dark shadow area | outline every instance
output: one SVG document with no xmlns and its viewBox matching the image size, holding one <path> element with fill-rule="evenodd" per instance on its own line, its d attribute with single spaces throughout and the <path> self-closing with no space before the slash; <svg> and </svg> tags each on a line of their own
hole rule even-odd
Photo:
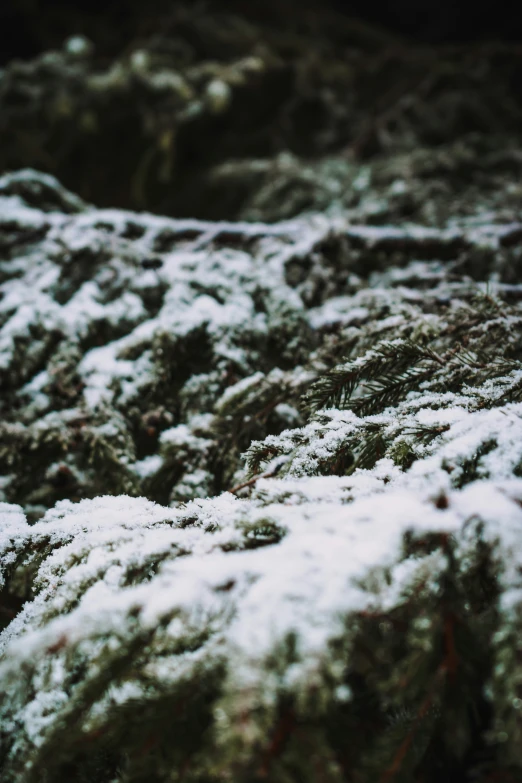
<svg viewBox="0 0 522 783">
<path fill-rule="evenodd" d="M 514 42 L 522 40 L 522 30 L 517 5 L 505 2 L 499 4 L 490 0 L 480 3 L 464 0 L 458 3 L 451 0 L 389 0 L 326 0 L 321 3 L 310 0 L 299 2 L 292 0 L 262 2 L 258 0 L 212 0 L 198 5 L 209 8 L 217 8 L 255 19 L 284 17 L 288 14 L 295 14 L 297 26 L 299 14 L 313 9 L 319 13 L 334 12 L 361 20 L 411 40 L 434 43 L 465 42 L 495 39 Z M 147 8 L 135 0 L 76 0 L 72 3 L 67 0 L 4 0 L 0 8 L 0 65 L 15 57 L 30 58 L 51 47 L 59 46 L 66 36 L 82 33 L 93 39 L 100 51 L 110 56 L 132 36 L 148 34 L 158 26 L 158 20 L 167 19 L 178 3 L 174 0 L 153 0 L 147 4 Z"/>
<path fill-rule="evenodd" d="M 0 7 L 1 53 L 6 67 L 0 73 L 0 172 L 29 167 L 50 173 L 83 198 L 98 205 L 212 219 L 276 220 L 328 207 L 334 199 L 344 208 L 356 206 L 358 166 L 368 160 L 390 161 L 426 150 L 426 166 L 447 168 L 449 164 L 428 160 L 433 151 L 450 150 L 441 155 L 455 170 L 445 178 L 469 180 L 469 171 L 489 156 L 517 145 L 522 125 L 522 56 L 516 41 L 520 29 L 512 11 L 460 4 L 361 3 L 284 0 L 280 2 L 174 2 L 153 0 L 144 11 L 142 3 L 117 0 L 106 3 L 27 0 L 11 0 Z M 415 208 L 405 195 L 402 211 L 415 219 Z M 411 164 L 405 157 L 401 168 L 406 171 Z"/>
</svg>

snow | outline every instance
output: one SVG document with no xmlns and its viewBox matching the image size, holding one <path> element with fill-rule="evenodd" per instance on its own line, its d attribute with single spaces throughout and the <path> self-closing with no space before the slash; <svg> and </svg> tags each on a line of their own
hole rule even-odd
<svg viewBox="0 0 522 783">
<path fill-rule="evenodd" d="M 219 677 L 220 691 L 213 704 L 218 741 L 236 731 L 254 743 L 266 734 L 263 715 L 276 714 L 279 696 L 290 691 L 303 715 L 311 693 L 323 711 L 334 701 L 349 704 L 353 694 L 343 679 L 364 617 L 401 609 L 415 594 L 438 600 L 451 561 L 443 542 L 451 541 L 463 577 L 484 545 L 499 569 L 501 625 L 492 644 L 495 673 L 487 687 L 499 694 L 501 677 L 514 671 L 507 653 L 521 609 L 522 455 L 522 369 L 500 350 L 485 364 L 472 347 L 488 336 L 479 310 L 467 331 L 467 353 L 447 346 L 478 291 L 466 279 L 448 280 L 443 262 L 416 260 L 359 277 L 348 268 L 325 272 L 329 262 L 319 249 L 332 232 L 367 250 L 426 242 L 434 251 L 455 242 L 500 248 L 504 228 L 452 227 L 442 232 L 420 227 L 352 226 L 322 217 L 275 226 L 178 221 L 114 210 L 94 210 L 61 193 L 73 214 L 27 208 L 21 197 L 1 194 L 10 182 L 0 177 L 0 207 L 21 226 L 48 232 L 25 255 L 3 262 L 7 272 L 0 308 L 0 368 L 16 380 L 9 393 L 23 411 L 23 421 L 7 421 L 5 434 L 23 433 L 25 452 L 7 445 L 1 491 L 8 497 L 35 449 L 49 446 L 39 480 L 50 483 L 63 466 L 83 480 L 96 458 L 77 454 L 76 435 L 87 418 L 90 435 L 111 445 L 119 465 L 136 479 L 135 494 L 159 481 L 168 507 L 142 497 L 104 495 L 79 501 L 61 500 L 30 526 L 21 506 L 0 502 L 0 584 L 21 603 L 0 635 L 1 721 L 17 735 L 5 756 L 30 767 L 49 738 L 75 714 L 83 731 L 103 731 L 114 707 L 140 709 L 159 693 L 172 695 L 182 680 L 197 686 L 202 676 Z M 299 398 L 332 364 L 325 346 L 346 339 L 344 369 L 357 372 L 378 364 L 384 347 L 392 354 L 410 339 L 435 348 L 422 385 L 363 417 L 349 409 L 377 380 L 361 377 L 343 408 L 324 408 L 309 415 L 299 409 Z M 267 437 L 249 444 L 245 465 L 255 468 L 242 496 L 216 492 L 217 478 L 242 470 L 224 462 L 240 446 L 227 440 L 233 430 L 257 426 L 266 409 L 272 417 Z M 520 309 L 516 305 L 507 317 L 491 316 L 486 324 L 519 356 Z M 55 342 L 67 345 L 76 390 L 54 411 L 52 385 L 65 361 Z M 86 708 L 85 691 L 125 654 L 130 662 L 123 677 L 113 677 Z M 420 649 L 431 651 L 430 618 L 420 616 L 415 627 Z M 121 234 L 132 219 L 144 232 L 131 244 Z M 289 265 L 304 269 L 303 281 L 290 284 Z M 160 260 L 154 271 L 141 269 L 141 259 Z M 85 276 L 72 284 L 64 268 Z M 57 190 L 54 181 L 42 178 L 39 184 Z M 104 481 L 103 467 L 89 488 Z M 144 446 L 132 434 L 140 425 Z M 378 436 L 374 455 L 367 442 Z M 232 233 L 232 247 L 220 245 Z M 16 363 L 25 345 L 24 364 Z"/>
<path fill-rule="evenodd" d="M 5 583 L 5 571 L 14 563 L 16 556 L 15 552 L 22 540 L 23 542 L 28 527 L 25 516 L 21 507 L 16 505 L 0 502 L 0 551 L 2 555 L 0 559 L 0 587 L 4 587 Z"/>
<path fill-rule="evenodd" d="M 450 493 L 446 511 L 436 507 L 427 488 L 413 491 L 400 481 L 384 486 L 357 476 L 350 479 L 265 479 L 253 501 L 238 500 L 227 493 L 216 499 L 194 502 L 179 510 L 165 509 L 144 499 L 104 497 L 75 504 L 64 501 L 31 528 L 23 525 L 19 510 L 4 507 L 4 547 L 37 549 L 40 541 L 60 541 L 61 546 L 40 565 L 34 580 L 37 595 L 2 634 L 4 653 L 0 679 L 13 685 L 12 674 L 22 666 L 35 673 L 47 669 L 47 650 L 53 649 L 53 675 L 44 678 L 36 698 L 17 710 L 29 743 L 37 748 L 66 701 L 68 670 L 58 664 L 64 657 L 88 648 L 93 667 L 107 655 L 110 638 L 125 646 L 137 635 L 146 634 L 165 645 L 176 675 L 177 645 L 192 634 L 211 631 L 213 642 L 200 651 L 200 661 L 211 667 L 217 651 L 228 660 L 227 698 L 250 691 L 251 697 L 273 703 L 281 683 L 265 677 L 263 661 L 292 633 L 297 636 L 296 661 L 285 676 L 293 689 L 305 689 L 320 667 L 330 642 L 344 633 L 346 618 L 363 612 L 391 609 L 427 565 L 421 558 L 404 559 L 403 540 L 409 530 L 420 538 L 425 532 L 450 533 L 464 546 L 469 545 L 465 530 L 470 519 L 480 520 L 485 527 L 484 537 L 502 549 L 506 564 L 503 578 L 508 586 L 519 581 L 522 481 L 500 482 L 482 481 Z M 247 531 L 268 520 L 284 535 L 277 546 L 241 550 Z M 138 682 L 129 681 L 110 695 L 120 701 L 143 698 Z M 128 574 L 149 564 L 160 563 L 141 584 L 127 583 Z M 438 572 L 443 572 L 445 559 L 440 553 L 428 557 L 434 581 Z M 335 698 L 350 699 L 338 679 Z M 164 669 L 155 670 L 151 660 L 151 676 L 161 677 Z M 306 502 L 293 502 L 294 496 L 306 497 Z M 352 493 L 359 482 L 361 491 Z"/>
</svg>

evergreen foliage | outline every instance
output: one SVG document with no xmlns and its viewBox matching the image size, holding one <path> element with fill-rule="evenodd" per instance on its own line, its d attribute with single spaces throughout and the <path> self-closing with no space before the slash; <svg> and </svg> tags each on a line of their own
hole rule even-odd
<svg viewBox="0 0 522 783">
<path fill-rule="evenodd" d="M 0 781 L 7 783 L 515 783 L 522 780 L 522 598 L 522 252 L 519 51 L 502 45 L 437 49 L 411 47 L 333 14 L 303 12 L 297 30 L 292 4 L 280 3 L 275 17 L 265 2 L 248 19 L 206 3 L 178 3 L 157 36 L 141 30 L 122 45 L 120 30 L 107 30 L 105 54 L 80 35 L 28 62 L 12 62 L 0 71 L 0 170 L 36 166 L 0 176 L 0 722 Z M 160 210 L 174 219 L 114 208 Z"/>
<path fill-rule="evenodd" d="M 184 0 L 152 2 L 146 9 L 131 0 L 117 23 L 109 24 L 75 6 L 62 5 L 69 21 L 54 22 L 64 33 L 68 23 L 75 34 L 64 42 L 49 34 L 52 11 L 30 28 L 44 42 L 42 54 L 29 61 L 12 60 L 0 70 L 0 172 L 30 166 L 50 172 L 84 198 L 102 206 L 142 209 L 178 216 L 276 221 L 307 212 L 344 208 L 358 223 L 365 212 L 378 225 L 409 220 L 438 228 L 453 217 L 473 214 L 478 200 L 492 210 L 519 211 L 522 162 L 519 148 L 521 108 L 518 47 L 499 44 L 443 48 L 407 45 L 395 37 L 328 10 L 317 0 L 298 6 L 290 0 L 273 3 L 201 3 Z M 80 31 L 94 34 L 93 40 L 76 34 Z"/>
<path fill-rule="evenodd" d="M 89 208 L 46 175 L 23 171 L 0 179 L 3 253 L 0 339 L 2 382 L 0 593 L 1 777 L 8 783 L 140 783 L 246 781 L 359 783 L 518 780 L 522 772 L 520 745 L 520 531 L 522 527 L 522 323 L 520 287 L 514 280 L 521 262 L 514 227 L 486 214 L 447 228 L 356 226 L 340 217 L 296 220 L 286 224 L 211 224 Z"/>
</svg>

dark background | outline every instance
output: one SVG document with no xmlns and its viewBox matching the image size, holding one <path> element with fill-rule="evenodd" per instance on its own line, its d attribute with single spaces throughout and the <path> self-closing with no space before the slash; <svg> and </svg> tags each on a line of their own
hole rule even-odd
<svg viewBox="0 0 522 783">
<path fill-rule="evenodd" d="M 289 12 L 298 15 L 305 8 L 331 9 L 369 22 L 405 38 L 430 43 L 450 43 L 489 40 L 522 41 L 522 28 L 518 3 L 506 1 L 439 0 L 308 0 L 208 0 L 201 5 L 222 7 L 240 12 L 246 16 L 275 15 Z M 137 31 L 146 34 L 148 26 L 153 27 L 162 16 L 167 16 L 176 4 L 175 0 L 72 0 L 0 0 L 0 64 L 15 57 L 29 58 L 48 48 L 59 45 L 69 34 L 84 33 L 94 40 L 99 51 L 115 54 L 113 50 L 119 43 L 123 46 Z"/>
</svg>

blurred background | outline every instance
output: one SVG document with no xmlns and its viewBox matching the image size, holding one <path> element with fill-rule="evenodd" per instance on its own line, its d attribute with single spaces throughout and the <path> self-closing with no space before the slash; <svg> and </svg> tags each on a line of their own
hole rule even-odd
<svg viewBox="0 0 522 783">
<path fill-rule="evenodd" d="M 407 219 L 436 224 L 446 217 L 444 204 L 450 204 L 454 214 L 463 212 L 479 191 L 484 204 L 494 205 L 496 192 L 506 189 L 506 171 L 513 179 L 505 204 L 520 197 L 515 185 L 522 168 L 522 32 L 517 3 L 441 0 L 108 0 L 0 0 L 0 172 L 32 167 L 51 174 L 92 204 L 214 219 L 279 220 L 309 211 L 340 209 L 368 222 Z M 369 182 L 377 189 L 365 206 L 364 213 L 357 211 Z"/>
<path fill-rule="evenodd" d="M 314 11 L 323 15 L 328 10 L 365 21 L 407 38 L 430 43 L 463 42 L 494 39 L 520 41 L 522 37 L 521 13 L 518 3 L 489 0 L 379 0 L 253 0 L 209 0 L 203 4 L 194 0 L 193 5 L 226 9 L 251 18 L 268 16 L 285 18 L 290 14 L 298 16 L 304 11 Z M 65 36 L 81 32 L 91 37 L 102 50 L 111 53 L 131 35 L 141 30 L 143 34 L 156 27 L 159 21 L 168 17 L 179 3 L 175 0 L 149 0 L 145 3 L 139 0 L 28 0 L 3 0 L 0 4 L 0 58 L 3 63 L 14 57 L 31 57 L 43 50 L 58 45 Z"/>
</svg>

